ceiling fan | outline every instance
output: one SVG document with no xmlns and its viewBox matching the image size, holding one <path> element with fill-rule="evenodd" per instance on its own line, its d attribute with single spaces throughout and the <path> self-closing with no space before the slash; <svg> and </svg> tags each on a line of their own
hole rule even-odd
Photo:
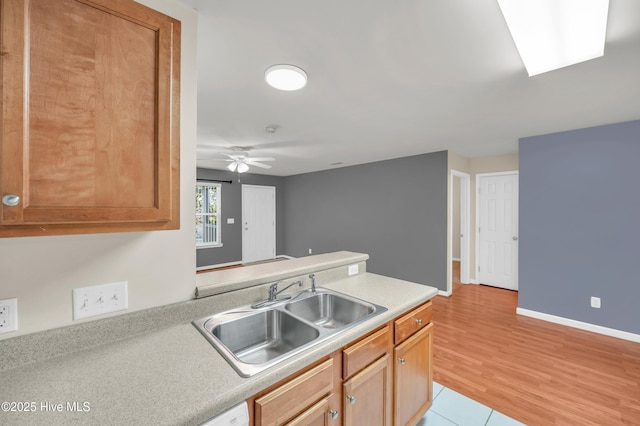
<svg viewBox="0 0 640 426">
<path fill-rule="evenodd" d="M 243 147 L 237 146 L 231 148 L 231 152 L 221 154 L 229 158 L 219 160 L 229 162 L 228 169 L 233 172 L 237 170 L 239 173 L 243 173 L 249 170 L 249 166 L 254 166 L 266 169 L 270 169 L 272 165 L 261 163 L 264 161 L 275 161 L 275 158 L 271 157 L 250 157 L 248 151 L 252 149 L 252 147 Z"/>
</svg>

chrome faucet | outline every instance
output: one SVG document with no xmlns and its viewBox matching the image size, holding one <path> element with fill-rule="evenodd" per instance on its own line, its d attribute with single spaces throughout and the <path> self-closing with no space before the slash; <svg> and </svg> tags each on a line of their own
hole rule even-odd
<svg viewBox="0 0 640 426">
<path fill-rule="evenodd" d="M 269 286 L 268 293 L 268 300 L 264 301 L 251 305 L 252 308 L 255 309 L 282 301 L 290 299 L 291 297 L 290 295 L 286 295 L 281 297 L 278 297 L 279 294 L 293 286 L 297 284 L 300 288 L 303 284 L 302 280 L 298 280 L 290 284 L 284 288 L 278 291 L 277 287 L 280 281 L 276 281 Z"/>
<path fill-rule="evenodd" d="M 309 277 L 311 280 L 311 291 L 313 294 L 317 294 L 316 288 L 315 277 L 315 273 L 314 275 L 313 273 L 309 275 Z"/>
</svg>

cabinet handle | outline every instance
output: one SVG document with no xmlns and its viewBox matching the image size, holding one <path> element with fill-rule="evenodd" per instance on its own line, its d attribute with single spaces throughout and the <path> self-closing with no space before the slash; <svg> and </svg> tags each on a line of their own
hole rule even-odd
<svg viewBox="0 0 640 426">
<path fill-rule="evenodd" d="M 331 418 L 332 419 L 334 420 L 338 418 L 338 411 L 334 410 L 329 410 L 329 414 Z"/>
<path fill-rule="evenodd" d="M 2 203 L 7 206 L 15 206 L 19 204 L 20 200 L 20 196 L 13 194 L 6 194 L 8 195 L 4 195 L 2 199 Z"/>
<path fill-rule="evenodd" d="M 405 358 L 398 358 L 399 363 L 402 365 L 404 365 L 406 361 Z"/>
<path fill-rule="evenodd" d="M 423 321 L 422 319 L 416 319 L 417 326 L 418 325 L 422 325 Z"/>
<path fill-rule="evenodd" d="M 355 404 L 356 400 L 356 397 L 354 396 L 348 395 L 347 398 L 350 404 Z"/>
</svg>

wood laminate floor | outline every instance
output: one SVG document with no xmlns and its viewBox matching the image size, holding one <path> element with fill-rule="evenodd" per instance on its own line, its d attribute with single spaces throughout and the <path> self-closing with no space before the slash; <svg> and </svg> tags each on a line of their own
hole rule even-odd
<svg viewBox="0 0 640 426">
<path fill-rule="evenodd" d="M 196 271 L 197 274 L 223 270 L 240 268 L 259 264 L 276 262 L 288 260 L 288 258 L 284 257 L 275 257 L 277 258 L 267 260 L 243 264 L 238 264 L 220 267 L 213 267 L 213 268 Z"/>
<path fill-rule="evenodd" d="M 461 262 L 459 261 L 452 261 L 452 292 L 455 292 L 461 285 L 460 277 L 461 273 L 460 269 L 461 267 Z"/>
<path fill-rule="evenodd" d="M 640 343 L 635 343 L 517 315 L 517 292 L 480 285 L 462 285 L 451 297 L 435 296 L 433 304 L 434 339 L 434 380 L 445 386 L 528 425 L 640 425 Z"/>
</svg>

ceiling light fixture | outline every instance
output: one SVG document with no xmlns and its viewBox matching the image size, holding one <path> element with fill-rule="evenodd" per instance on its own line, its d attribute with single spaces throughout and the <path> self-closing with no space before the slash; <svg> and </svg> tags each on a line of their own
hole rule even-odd
<svg viewBox="0 0 640 426">
<path fill-rule="evenodd" d="M 240 161 L 232 161 L 227 167 L 231 172 L 235 172 L 237 168 L 238 173 L 243 173 L 249 170 L 249 166 L 244 162 Z"/>
<path fill-rule="evenodd" d="M 301 89 L 307 84 L 307 75 L 305 71 L 298 67 L 292 65 L 282 64 L 269 67 L 265 72 L 265 81 L 271 86 L 277 89 L 287 91 L 293 91 Z"/>
<path fill-rule="evenodd" d="M 497 0 L 517 48 L 529 75 L 532 76 L 599 57 L 604 56 L 604 49 L 609 0 Z"/>
</svg>

